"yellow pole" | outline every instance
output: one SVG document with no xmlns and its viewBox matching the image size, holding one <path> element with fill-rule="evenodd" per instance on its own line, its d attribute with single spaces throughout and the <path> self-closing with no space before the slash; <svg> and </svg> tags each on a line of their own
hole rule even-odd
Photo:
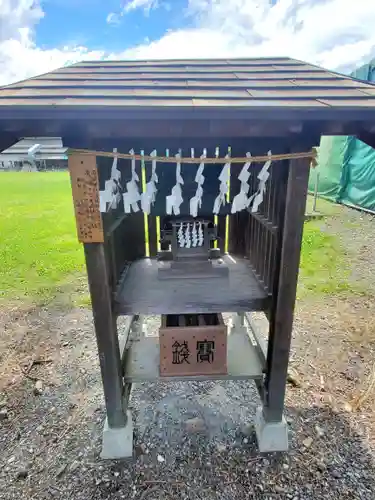
<svg viewBox="0 0 375 500">
<path fill-rule="evenodd" d="M 156 216 L 156 229 L 157 247 L 157 252 L 159 252 L 161 251 L 160 234 L 160 216 Z"/>
<path fill-rule="evenodd" d="M 150 258 L 149 239 L 148 214 L 145 211 L 144 214 L 144 222 L 145 244 L 145 254 L 146 258 Z M 141 160 L 141 165 L 142 187 L 142 192 L 145 193 L 146 191 L 146 175 L 145 162 L 143 158 Z M 144 152 L 142 149 L 141 154 L 142 158 L 144 156 Z"/>
<path fill-rule="evenodd" d="M 217 230 L 218 228 L 218 215 L 214 215 L 214 223 Z M 215 155 L 218 159 L 219 155 L 219 147 L 216 147 L 215 154 Z M 217 249 L 218 245 L 218 243 L 217 238 L 214 242 L 214 248 Z"/>
<path fill-rule="evenodd" d="M 228 253 L 229 245 L 229 228 L 230 220 L 229 215 L 226 216 L 225 235 L 225 243 L 224 250 L 226 254 Z M 229 167 L 229 172 L 228 187 L 226 197 L 227 204 L 230 200 L 230 175 L 231 171 Z M 230 157 L 231 153 L 231 148 L 232 147 L 228 146 L 228 154 Z"/>
</svg>

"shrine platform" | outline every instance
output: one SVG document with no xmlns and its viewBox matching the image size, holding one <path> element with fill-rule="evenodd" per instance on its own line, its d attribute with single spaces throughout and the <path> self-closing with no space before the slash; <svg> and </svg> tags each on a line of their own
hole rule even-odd
<svg viewBox="0 0 375 500">
<path fill-rule="evenodd" d="M 248 260 L 226 255 L 223 259 L 229 270 L 229 277 L 205 277 L 201 279 L 187 276 L 180 279 L 160 279 L 158 275 L 159 262 L 155 259 L 141 259 L 130 264 L 122 275 L 115 297 L 114 309 L 116 314 L 121 315 L 146 314 L 150 315 L 198 313 L 235 312 L 260 311 L 266 310 L 269 303 L 269 296 L 259 282 L 252 270 Z"/>
</svg>

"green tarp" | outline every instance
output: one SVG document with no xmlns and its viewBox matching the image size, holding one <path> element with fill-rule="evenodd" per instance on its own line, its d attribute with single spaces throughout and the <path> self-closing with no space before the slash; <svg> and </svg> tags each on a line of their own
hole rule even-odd
<svg viewBox="0 0 375 500">
<path fill-rule="evenodd" d="M 355 205 L 375 212 L 375 150 L 364 143 L 353 137 L 348 137 L 347 148 L 344 160 L 342 178 L 341 184 L 343 188 L 339 199 L 343 204 Z"/>
<path fill-rule="evenodd" d="M 311 173 L 309 183 L 309 191 L 314 192 L 317 173 L 319 174 L 318 191 L 319 196 L 337 202 L 358 207 L 375 212 L 375 150 L 354 137 L 322 137 L 318 152 L 318 165 Z M 354 72 L 351 76 L 364 80 L 375 81 L 375 61 L 362 67 Z"/>
<path fill-rule="evenodd" d="M 375 150 L 353 137 L 323 137 L 318 151 L 318 165 L 311 173 L 309 183 L 309 191 L 314 192 L 316 176 L 319 172 L 318 185 L 318 195 L 335 202 L 355 206 L 375 212 Z"/>
<path fill-rule="evenodd" d="M 340 196 L 342 169 L 346 147 L 347 137 L 338 137 L 326 136 L 321 139 L 320 146 L 318 150 L 318 166 L 311 172 L 309 184 L 309 190 L 314 191 L 316 176 L 319 172 L 318 191 L 319 195 L 329 200 L 337 202 Z"/>
</svg>

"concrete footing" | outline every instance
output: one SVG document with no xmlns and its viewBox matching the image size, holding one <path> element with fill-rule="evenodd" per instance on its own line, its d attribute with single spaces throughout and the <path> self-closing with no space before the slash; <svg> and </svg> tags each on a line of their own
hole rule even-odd
<svg viewBox="0 0 375 500">
<path fill-rule="evenodd" d="M 104 459 L 114 459 L 131 458 L 133 454 L 133 425 L 131 413 L 128 409 L 127 414 L 127 421 L 126 426 L 118 428 L 110 428 L 106 419 L 104 427 L 103 436 L 101 458 Z"/>
<path fill-rule="evenodd" d="M 258 443 L 259 452 L 265 452 L 288 451 L 288 426 L 284 416 L 281 422 L 266 422 L 264 418 L 262 407 L 258 407 L 256 412 L 255 421 L 255 430 Z"/>
</svg>

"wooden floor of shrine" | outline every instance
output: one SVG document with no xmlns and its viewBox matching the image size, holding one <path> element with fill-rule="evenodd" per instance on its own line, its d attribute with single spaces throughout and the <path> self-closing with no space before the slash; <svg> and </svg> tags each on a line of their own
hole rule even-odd
<svg viewBox="0 0 375 500">
<path fill-rule="evenodd" d="M 247 260 L 226 255 L 223 259 L 229 269 L 229 277 L 205 277 L 201 279 L 185 277 L 181 279 L 160 279 L 158 275 L 158 261 L 154 259 L 142 259 L 130 264 L 124 273 L 118 287 L 115 299 L 115 313 L 127 315 L 136 314 L 172 314 L 218 312 L 236 312 L 259 311 L 267 309 L 268 303 L 268 295 L 258 281 L 249 265 Z"/>
</svg>

